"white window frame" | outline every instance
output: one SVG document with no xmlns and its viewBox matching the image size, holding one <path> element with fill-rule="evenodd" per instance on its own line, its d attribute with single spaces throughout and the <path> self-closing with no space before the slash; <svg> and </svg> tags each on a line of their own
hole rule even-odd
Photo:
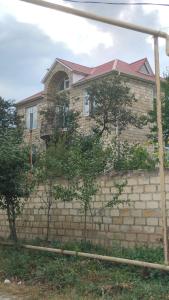
<svg viewBox="0 0 169 300">
<path fill-rule="evenodd" d="M 33 129 L 37 129 L 38 128 L 37 115 L 37 105 L 36 105 L 26 108 L 26 129 L 30 130 Z M 32 124 L 32 128 L 31 127 L 31 113 L 33 118 L 32 122 L 33 120 Z"/>
<path fill-rule="evenodd" d="M 89 96 L 87 92 L 88 91 L 84 91 L 83 98 L 83 116 L 89 116 L 90 114 L 90 109 Z"/>
<path fill-rule="evenodd" d="M 70 85 L 70 82 L 68 77 L 64 78 L 60 81 L 59 87 L 59 91 L 63 91 L 67 89 L 69 89 Z M 63 89 L 61 89 L 62 83 L 63 85 Z"/>
<path fill-rule="evenodd" d="M 64 79 L 64 90 L 69 88 L 69 83 L 70 85 L 69 80 L 69 79 Z M 67 87 L 67 85 L 68 85 L 68 86 Z"/>
</svg>

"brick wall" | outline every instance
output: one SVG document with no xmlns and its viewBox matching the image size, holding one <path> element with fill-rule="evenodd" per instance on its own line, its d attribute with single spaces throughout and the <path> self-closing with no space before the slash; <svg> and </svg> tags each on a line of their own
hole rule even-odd
<svg viewBox="0 0 169 300">
<path fill-rule="evenodd" d="M 89 213 L 87 219 L 87 237 L 94 243 L 98 243 L 107 246 L 114 244 L 119 244 L 126 247 L 131 247 L 135 245 L 156 245 L 162 242 L 161 214 L 160 207 L 159 178 L 157 171 L 151 172 L 136 171 L 124 174 L 109 175 L 98 179 L 99 190 L 92 203 L 92 207 L 93 219 Z M 53 200 L 51 220 L 50 223 L 50 239 L 59 239 L 64 241 L 69 240 L 81 240 L 84 236 L 84 216 L 79 202 L 77 201 L 66 203 Z M 18 234 L 20 238 L 33 239 L 37 237 L 44 238 L 46 233 L 46 220 L 47 222 L 46 210 L 42 201 L 46 196 L 45 188 L 42 185 L 31 197 L 25 206 L 22 216 L 18 219 L 17 224 Z M 121 198 L 130 200 L 130 204 L 121 205 L 118 207 L 104 209 L 105 204 L 112 199 L 112 196 L 115 191 L 114 183 L 120 180 L 127 180 L 127 183 L 122 194 Z M 8 224 L 3 212 L 0 212 L 0 235 L 4 237 L 8 237 Z M 169 208 L 169 170 L 166 170 L 166 189 L 167 209 Z M 169 212 L 167 211 L 169 217 Z"/>
</svg>

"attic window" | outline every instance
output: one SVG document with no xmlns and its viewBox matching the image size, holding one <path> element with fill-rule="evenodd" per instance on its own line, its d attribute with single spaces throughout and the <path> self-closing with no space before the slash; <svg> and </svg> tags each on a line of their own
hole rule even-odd
<svg viewBox="0 0 169 300">
<path fill-rule="evenodd" d="M 152 72 L 150 67 L 148 63 L 146 61 L 142 67 L 141 67 L 139 71 L 144 74 L 148 75 L 152 75 Z"/>
</svg>

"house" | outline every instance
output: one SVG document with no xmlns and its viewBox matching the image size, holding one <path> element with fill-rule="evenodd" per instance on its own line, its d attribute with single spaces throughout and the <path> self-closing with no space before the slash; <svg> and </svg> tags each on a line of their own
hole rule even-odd
<svg viewBox="0 0 169 300">
<path fill-rule="evenodd" d="M 131 90 L 135 95 L 137 102 L 133 105 L 132 109 L 138 113 L 145 114 L 152 109 L 155 87 L 155 77 L 147 58 L 142 59 L 131 63 L 127 63 L 123 61 L 116 59 L 95 67 L 89 67 L 74 63 L 63 59 L 57 58 L 52 65 L 45 76 L 42 81 L 44 85 L 44 90 L 17 103 L 17 109 L 19 114 L 24 116 L 25 130 L 25 139 L 29 142 L 30 134 L 30 128 L 32 128 L 32 142 L 44 146 L 44 137 L 46 133 L 41 131 L 41 124 L 42 118 L 40 112 L 51 100 L 53 100 L 57 91 L 69 90 L 70 96 L 70 108 L 80 111 L 80 125 L 85 132 L 90 126 L 90 107 L 87 95 L 86 94 L 86 89 L 92 81 L 113 76 L 114 71 L 118 72 L 122 78 L 126 81 Z M 123 134 L 126 139 L 143 143 L 146 142 L 149 129 L 146 127 L 140 129 L 130 126 Z"/>
</svg>

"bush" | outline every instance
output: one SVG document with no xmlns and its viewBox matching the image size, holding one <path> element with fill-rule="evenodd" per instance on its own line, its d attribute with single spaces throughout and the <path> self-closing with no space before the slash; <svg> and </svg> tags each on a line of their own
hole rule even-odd
<svg viewBox="0 0 169 300">
<path fill-rule="evenodd" d="M 109 147 L 111 148 L 110 153 L 110 161 L 109 163 L 112 169 L 119 171 L 122 170 L 133 170 L 142 169 L 151 170 L 155 168 L 157 161 L 157 159 L 153 158 L 147 150 L 147 149 L 143 147 L 139 144 L 134 144 L 130 145 L 127 141 L 119 141 L 116 137 L 112 142 L 111 146 Z"/>
</svg>

